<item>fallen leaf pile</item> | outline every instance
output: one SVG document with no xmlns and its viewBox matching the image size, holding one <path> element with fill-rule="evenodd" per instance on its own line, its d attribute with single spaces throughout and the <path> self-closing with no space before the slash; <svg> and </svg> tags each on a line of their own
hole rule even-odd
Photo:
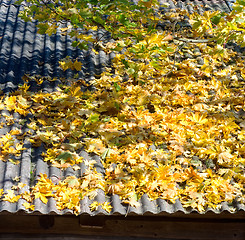
<svg viewBox="0 0 245 240">
<path fill-rule="evenodd" d="M 15 91 L 7 96 L 3 95 L 0 100 L 0 108 L 5 121 L 1 123 L 2 129 L 17 123 L 30 129 L 24 132 L 20 129 L 13 129 L 0 137 L 0 157 L 2 161 L 21 161 L 20 155 L 24 148 L 23 144 L 27 141 L 34 147 L 44 146 L 46 150 L 42 155 L 44 161 L 63 170 L 70 167 L 80 173 L 76 176 L 69 176 L 54 183 L 46 174 L 40 174 L 37 183 L 24 193 L 18 194 L 12 190 L 5 192 L 1 191 L 3 201 L 15 202 L 21 198 L 26 200 L 25 208 L 35 210 L 34 200 L 38 198 L 46 205 L 51 197 L 55 199 L 58 210 L 71 209 L 76 214 L 80 214 L 80 201 L 86 196 L 93 199 L 101 188 L 107 196 L 118 194 L 123 203 L 136 207 L 140 205 L 138 201 L 145 193 L 151 201 L 160 198 L 172 203 L 179 199 L 184 207 L 195 209 L 202 212 L 209 208 L 215 209 L 220 207 L 223 202 L 231 203 L 235 202 L 244 203 L 245 169 L 245 81 L 244 56 L 230 49 L 224 49 L 221 55 L 213 50 L 214 46 L 207 42 L 196 43 L 188 42 L 183 45 L 178 38 L 184 34 L 176 31 L 175 36 L 167 31 L 158 31 L 148 36 L 144 36 L 137 43 L 117 41 L 101 45 L 108 53 L 118 48 L 125 49 L 115 55 L 111 69 L 108 69 L 92 82 L 95 90 L 82 91 L 81 86 L 82 79 L 78 79 L 67 85 L 63 84 L 50 93 L 29 91 L 29 82 L 32 77 L 25 76 L 26 82 Z M 98 172 L 95 166 L 96 161 L 89 161 L 81 156 L 82 150 L 99 156 L 105 173 Z M 81 70 L 82 64 L 67 58 L 59 63 L 64 71 L 69 68 L 77 71 Z M 112 209 L 110 202 L 99 203 L 95 201 L 90 205 L 92 212 L 100 206 L 108 212 Z M 81 164 L 86 165 L 86 171 L 81 171 Z M 183 36 L 191 36 L 189 31 Z M 37 84 L 43 84 L 39 78 Z"/>
</svg>

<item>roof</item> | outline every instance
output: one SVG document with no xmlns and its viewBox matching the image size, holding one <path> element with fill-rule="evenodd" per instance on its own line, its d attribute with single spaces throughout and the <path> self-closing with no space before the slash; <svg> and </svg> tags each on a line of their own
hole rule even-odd
<svg viewBox="0 0 245 240">
<path fill-rule="evenodd" d="M 97 73 L 103 71 L 103 66 L 107 64 L 111 57 L 101 51 L 96 57 L 94 53 L 87 54 L 86 52 L 75 49 L 71 46 L 72 40 L 68 37 L 62 35 L 59 30 L 56 35 L 50 36 L 37 34 L 36 26 L 35 22 L 23 22 L 18 15 L 23 6 L 16 6 L 14 0 L 2 0 L 0 4 L 0 88 L 5 93 L 10 92 L 23 82 L 22 76 L 27 73 L 31 75 L 36 74 L 44 76 L 59 77 L 69 77 L 71 73 L 67 71 L 64 76 L 59 67 L 59 60 L 68 55 L 74 59 L 78 59 L 82 61 L 84 66 L 80 75 L 89 81 Z M 58 168 L 51 166 L 44 162 L 41 155 L 44 150 L 42 146 L 34 149 L 27 141 L 24 145 L 26 148 L 21 155 L 19 164 L 14 164 L 9 161 L 0 161 L 0 189 L 2 188 L 6 191 L 16 184 L 16 177 L 20 177 L 20 181 L 26 185 L 22 190 L 24 191 L 30 188 L 40 173 L 45 173 L 47 176 L 55 181 L 63 176 L 72 176 L 79 173 L 70 168 L 62 172 Z M 110 201 L 113 207 L 110 214 L 119 214 L 126 215 L 135 214 L 139 215 L 146 214 L 160 214 L 180 212 L 186 213 L 190 213 L 197 210 L 183 208 L 183 207 L 178 199 L 175 204 L 171 204 L 164 200 L 160 199 L 151 202 L 144 194 L 140 200 L 140 207 L 136 208 L 122 204 L 120 198 L 116 195 L 108 197 L 101 190 L 94 200 L 99 202 Z M 56 207 L 53 199 L 49 199 L 48 204 L 44 204 L 40 199 L 35 199 L 35 214 L 66 214 L 72 212 L 68 210 L 59 211 Z M 223 0 L 215 1 L 192 1 L 201 11 L 208 6 L 212 9 L 220 9 L 226 11 L 230 11 L 230 4 Z M 5 201 L 0 201 L 0 213 L 8 212 L 13 213 L 24 211 L 28 212 L 22 204 L 26 201 L 20 198 L 17 203 L 12 203 Z M 101 208 L 92 212 L 89 206 L 94 201 L 85 196 L 81 203 L 81 214 L 86 213 L 90 215 L 105 214 L 109 214 Z M 224 211 L 231 212 L 231 208 L 235 209 L 235 212 L 244 211 L 245 207 L 243 204 L 235 203 L 231 206 L 224 202 L 220 210 L 209 209 L 205 210 L 220 213 Z M 97 162 L 96 167 L 98 172 L 104 172 L 103 167 L 98 156 L 89 154 L 83 151 L 81 156 L 89 160 L 93 159 Z M 60 82 L 57 80 L 53 82 L 44 81 L 41 86 L 44 91 L 51 92 Z M 192 6 L 188 5 L 189 1 L 178 1 L 178 7 L 186 8 L 190 11 Z M 5 133 L 10 129 L 2 128 L 0 131 L 0 135 Z M 80 168 L 84 171 L 85 166 L 81 163 Z M 171 1 L 169 7 L 174 7 Z M 208 5 L 203 7 L 200 5 Z"/>
</svg>

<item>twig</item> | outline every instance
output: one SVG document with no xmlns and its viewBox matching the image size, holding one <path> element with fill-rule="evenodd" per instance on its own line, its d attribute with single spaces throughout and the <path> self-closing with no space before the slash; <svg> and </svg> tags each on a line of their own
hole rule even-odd
<svg viewBox="0 0 245 240">
<path fill-rule="evenodd" d="M 180 41 L 188 43 L 202 43 L 215 42 L 215 40 L 209 39 L 190 39 L 184 38 L 174 37 L 174 39 Z"/>
<path fill-rule="evenodd" d="M 173 38 L 175 38 L 175 33 L 176 25 L 178 22 L 179 21 L 175 21 L 173 25 L 172 31 L 173 33 Z"/>
</svg>

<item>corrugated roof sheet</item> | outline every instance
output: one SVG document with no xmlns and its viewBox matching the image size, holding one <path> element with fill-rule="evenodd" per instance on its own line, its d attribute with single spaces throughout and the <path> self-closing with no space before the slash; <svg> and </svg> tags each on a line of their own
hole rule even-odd
<svg viewBox="0 0 245 240">
<path fill-rule="evenodd" d="M 25 73 L 56 77 L 69 77 L 71 72 L 67 71 L 65 76 L 63 76 L 58 66 L 58 61 L 68 55 L 73 58 L 77 58 L 83 62 L 83 67 L 81 75 L 88 80 L 96 73 L 100 72 L 110 59 L 104 52 L 100 51 L 98 56 L 94 56 L 93 52 L 89 53 L 71 47 L 72 40 L 68 37 L 63 35 L 58 31 L 56 35 L 50 36 L 37 34 L 36 23 L 24 22 L 17 16 L 23 6 L 16 6 L 14 0 L 1 0 L 0 5 L 0 87 L 4 92 L 13 91 L 22 81 L 22 77 Z M 69 168 L 62 173 L 60 169 L 50 166 L 42 159 L 41 154 L 44 150 L 44 147 L 32 148 L 30 144 L 26 142 L 24 147 L 26 148 L 20 158 L 20 164 L 16 165 L 10 162 L 6 162 L 0 161 L 0 189 L 9 190 L 15 183 L 14 178 L 20 176 L 20 181 L 27 185 L 21 191 L 28 190 L 40 173 L 46 173 L 54 182 L 60 179 L 64 176 L 77 175 L 81 174 Z M 170 204 L 164 200 L 160 199 L 150 202 L 145 194 L 140 200 L 141 206 L 137 208 L 130 207 L 122 205 L 118 195 L 108 197 L 100 190 L 95 200 L 99 202 L 110 201 L 113 207 L 111 214 L 150 214 L 173 213 L 179 211 L 186 213 L 192 212 L 192 209 L 184 209 L 179 200 L 174 204 Z M 178 7 L 185 8 L 192 12 L 191 2 L 198 7 L 200 12 L 209 8 L 217 10 L 229 11 L 230 7 L 225 0 L 207 1 L 188 1 L 178 1 Z M 49 200 L 48 204 L 42 203 L 39 198 L 34 201 L 35 207 L 34 213 L 49 214 L 66 214 L 72 211 L 67 210 L 61 212 L 55 207 L 55 203 L 53 199 Z M 22 210 L 26 211 L 23 204 L 25 200 L 21 199 L 16 203 L 12 203 L 5 201 L 0 201 L 0 213 L 6 211 L 12 213 L 18 212 Z M 107 214 L 104 210 L 100 208 L 95 212 L 91 212 L 89 206 L 93 202 L 86 197 L 82 200 L 81 207 L 81 213 L 86 213 L 91 215 L 102 214 Z M 245 211 L 245 206 L 240 204 L 234 204 L 232 207 L 224 203 L 220 210 L 216 210 L 207 209 L 219 213 L 226 211 L 231 212 L 231 207 L 236 211 Z M 85 159 L 93 159 L 97 161 L 97 172 L 104 172 L 103 167 L 98 156 L 94 155 L 89 155 L 85 152 L 81 153 Z M 42 85 L 43 91 L 51 91 L 59 84 L 59 80 L 51 83 L 45 80 Z M 0 135 L 5 133 L 8 129 L 0 129 Z M 84 164 L 81 164 L 82 173 L 85 168 Z M 171 9 L 175 6 L 169 1 Z"/>
</svg>

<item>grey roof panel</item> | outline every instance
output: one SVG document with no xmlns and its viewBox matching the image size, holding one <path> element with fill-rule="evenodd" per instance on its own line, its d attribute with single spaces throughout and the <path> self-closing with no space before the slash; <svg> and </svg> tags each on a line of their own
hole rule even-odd
<svg viewBox="0 0 245 240">
<path fill-rule="evenodd" d="M 3 91 L 8 92 L 16 88 L 22 81 L 21 77 L 24 73 L 37 74 L 54 77 L 62 77 L 58 61 L 68 55 L 74 58 L 77 58 L 83 62 L 82 76 L 89 80 L 96 74 L 100 73 L 112 58 L 112 53 L 109 57 L 101 50 L 97 56 L 92 52 L 80 51 L 71 47 L 72 40 L 68 37 L 63 35 L 58 31 L 54 36 L 41 35 L 37 34 L 36 23 L 25 23 L 17 16 L 22 6 L 13 5 L 15 1 L 1 0 L 0 5 L 0 42 L 0 87 Z M 43 146 L 36 148 L 31 148 L 30 144 L 26 142 L 24 147 L 28 148 L 22 152 L 20 163 L 16 165 L 10 162 L 6 162 L 0 161 L 0 188 L 6 190 L 10 189 L 15 183 L 14 178 L 20 175 L 20 181 L 27 185 L 20 191 L 26 191 L 34 184 L 36 179 L 40 173 L 44 173 L 51 178 L 54 183 L 66 176 L 74 175 L 79 176 L 86 171 L 84 163 L 80 163 L 81 171 L 75 171 L 70 168 L 63 172 L 59 169 L 48 165 L 42 158 L 41 154 L 44 150 Z M 191 209 L 184 209 L 178 199 L 175 204 L 171 204 L 164 200 L 160 199 L 153 201 L 149 201 L 147 195 L 143 195 L 139 202 L 140 206 L 136 208 L 122 204 L 118 195 L 106 196 L 102 190 L 99 190 L 95 200 L 99 202 L 110 201 L 113 208 L 110 214 L 120 214 L 124 215 L 133 214 L 141 215 L 146 214 L 152 214 L 173 213 L 177 212 L 190 213 L 194 211 Z M 73 212 L 69 210 L 60 211 L 56 208 L 54 199 L 49 199 L 48 204 L 44 204 L 40 199 L 35 199 L 35 214 L 70 214 Z M 225 11 L 230 11 L 226 2 L 222 0 L 214 1 L 188 1 L 178 2 L 178 7 L 187 8 L 190 12 L 192 7 L 189 3 L 199 6 L 200 11 L 203 11 L 201 5 L 208 5 L 215 9 L 220 8 Z M 9 212 L 13 213 L 21 211 L 29 212 L 23 207 L 24 200 L 20 200 L 16 203 L 11 203 L 4 201 L 0 201 L 0 212 Z M 81 202 L 81 213 L 90 215 L 103 214 L 108 214 L 100 206 L 96 212 L 91 212 L 89 205 L 93 202 L 86 196 Z M 89 154 L 84 151 L 80 153 L 85 159 L 97 161 L 96 170 L 101 173 L 105 172 L 98 156 Z M 59 80 L 51 83 L 44 81 L 41 87 L 46 91 L 52 91 L 59 82 Z M 231 212 L 231 206 L 224 202 L 219 210 L 208 209 L 206 212 L 211 211 L 216 213 L 220 213 L 224 211 Z M 245 206 L 241 204 L 235 203 L 233 207 L 235 211 L 245 211 Z M 0 129 L 0 135 L 10 129 Z M 68 71 L 63 76 L 68 77 L 72 74 Z M 36 91 L 36 86 L 33 82 L 32 88 Z M 97 37 L 101 37 L 103 33 L 99 32 Z M 175 7 L 170 0 L 171 6 Z M 109 36 L 104 37 L 109 38 Z"/>
</svg>

